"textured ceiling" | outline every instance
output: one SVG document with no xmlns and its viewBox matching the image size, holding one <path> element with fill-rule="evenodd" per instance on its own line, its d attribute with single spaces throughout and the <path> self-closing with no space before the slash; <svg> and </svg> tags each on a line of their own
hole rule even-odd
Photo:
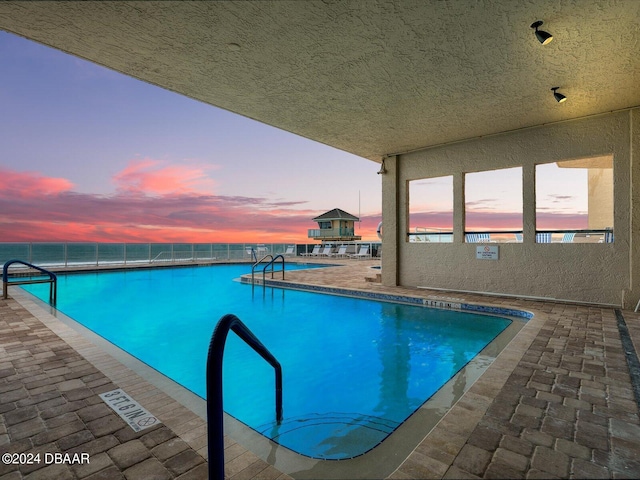
<svg viewBox="0 0 640 480">
<path fill-rule="evenodd" d="M 640 0 L 484 0 L 416 1 L 354 0 L 350 1 L 100 2 L 0 2 L 0 27 L 159 86 L 378 162 L 383 155 L 409 151 L 429 146 L 640 105 Z M 543 28 L 554 35 L 554 41 L 544 47 L 536 40 L 530 23 L 543 19 Z M 564 104 L 556 103 L 549 88 L 556 86 L 569 98 Z"/>
</svg>

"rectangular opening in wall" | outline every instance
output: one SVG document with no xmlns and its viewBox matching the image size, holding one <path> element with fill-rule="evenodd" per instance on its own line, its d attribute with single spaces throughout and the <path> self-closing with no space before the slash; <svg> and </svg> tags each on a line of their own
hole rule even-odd
<svg viewBox="0 0 640 480">
<path fill-rule="evenodd" d="M 536 165 L 536 243 L 613 243 L 613 155 L 601 156 Z"/>
<path fill-rule="evenodd" d="M 408 237 L 408 242 L 437 243 L 451 243 L 453 239 L 453 176 L 446 176 L 424 179 L 408 181 L 409 202 Z"/>
<path fill-rule="evenodd" d="M 470 243 L 505 242 L 521 242 L 523 225 L 522 190 L 522 167 L 511 168 L 465 174 L 465 242 Z"/>
</svg>

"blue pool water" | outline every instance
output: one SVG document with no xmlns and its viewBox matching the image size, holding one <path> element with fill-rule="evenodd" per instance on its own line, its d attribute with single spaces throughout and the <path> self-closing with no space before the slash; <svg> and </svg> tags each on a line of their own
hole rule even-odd
<svg viewBox="0 0 640 480">
<path fill-rule="evenodd" d="M 226 313 L 234 313 L 249 327 L 283 365 L 284 420 L 280 426 L 275 424 L 273 369 L 233 334 L 229 334 L 224 360 L 224 410 L 262 434 L 299 453 L 316 458 L 335 459 L 351 458 L 369 450 L 381 442 L 502 331 L 511 321 L 504 318 L 290 290 L 255 288 L 232 280 L 251 271 L 247 264 L 136 270 L 60 275 L 58 283 L 58 309 L 93 331 L 204 398 L 206 359 L 209 341 L 217 321 Z M 24 288 L 47 301 L 48 285 L 32 285 Z"/>
</svg>

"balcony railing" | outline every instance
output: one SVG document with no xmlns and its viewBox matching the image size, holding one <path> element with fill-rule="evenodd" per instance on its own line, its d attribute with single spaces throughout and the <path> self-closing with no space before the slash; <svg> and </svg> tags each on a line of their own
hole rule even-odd
<svg viewBox="0 0 640 480">
<path fill-rule="evenodd" d="M 332 229 L 308 229 L 308 238 L 326 238 L 349 237 L 354 237 L 354 228 L 334 228 Z"/>
<path fill-rule="evenodd" d="M 176 243 L 172 244 L 164 243 L 47 243 L 0 243 L 0 265 L 9 260 L 16 258 L 35 264 L 48 267 L 73 267 L 124 264 L 155 264 L 224 261 L 252 261 L 252 249 L 260 255 L 269 254 L 284 254 L 290 244 L 222 243 Z M 314 245 L 296 245 L 296 250 L 302 252 L 312 249 Z"/>
</svg>

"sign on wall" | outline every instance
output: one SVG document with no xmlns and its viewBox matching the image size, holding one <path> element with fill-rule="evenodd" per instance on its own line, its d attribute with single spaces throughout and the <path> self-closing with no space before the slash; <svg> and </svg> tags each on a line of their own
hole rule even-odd
<svg viewBox="0 0 640 480">
<path fill-rule="evenodd" d="M 494 246 L 484 245 L 482 246 L 476 246 L 476 259 L 489 260 L 499 260 L 499 246 Z"/>
</svg>

